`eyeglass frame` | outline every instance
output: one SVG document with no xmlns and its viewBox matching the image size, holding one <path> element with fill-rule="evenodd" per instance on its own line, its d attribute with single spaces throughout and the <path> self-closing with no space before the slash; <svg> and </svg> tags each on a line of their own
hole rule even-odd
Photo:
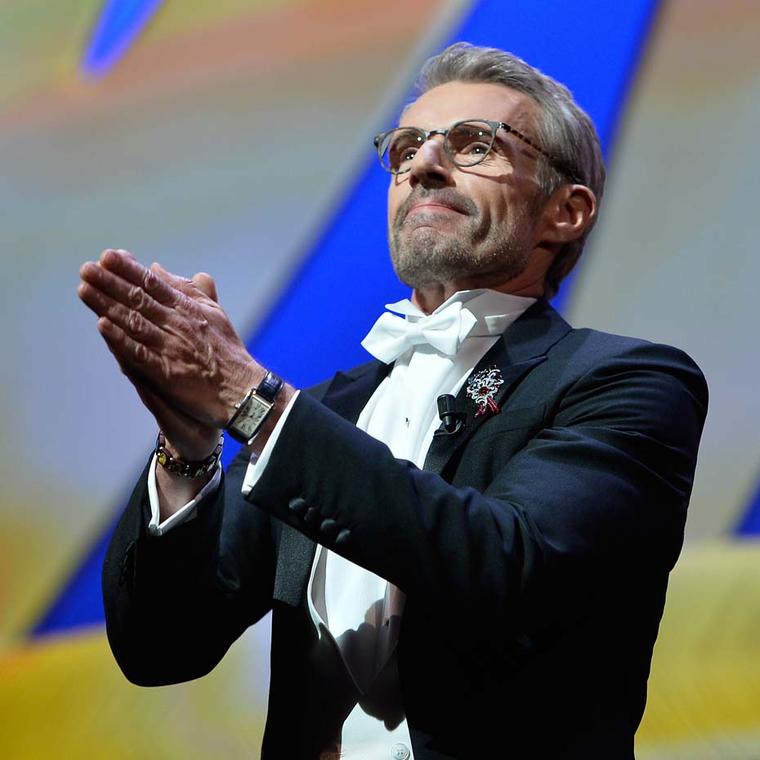
<svg viewBox="0 0 760 760">
<path fill-rule="evenodd" d="M 385 138 L 393 132 L 404 129 L 413 130 L 423 137 L 419 147 L 436 135 L 441 135 L 444 139 L 443 146 L 446 153 L 454 165 L 460 168 L 468 168 L 479 165 L 490 155 L 496 140 L 496 133 L 500 128 L 513 135 L 545 157 L 554 168 L 570 180 L 577 181 L 575 174 L 567 168 L 562 161 L 544 149 L 526 135 L 507 123 L 481 118 L 471 118 L 457 121 L 445 129 L 425 130 L 419 127 L 410 126 L 406 127 L 396 127 L 376 135 L 373 141 L 381 166 L 387 171 L 395 176 L 411 172 L 411 167 L 398 171 L 394 171 L 383 163 L 383 157 L 380 147 Z M 459 164 L 449 150 L 447 137 L 450 131 L 462 124 L 477 123 L 489 124 L 492 131 L 492 138 L 488 149 L 476 162 L 469 164 Z"/>
</svg>

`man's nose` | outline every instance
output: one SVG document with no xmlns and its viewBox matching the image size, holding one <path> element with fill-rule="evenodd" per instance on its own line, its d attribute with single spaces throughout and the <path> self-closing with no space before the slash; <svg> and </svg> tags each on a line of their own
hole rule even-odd
<svg viewBox="0 0 760 760">
<path fill-rule="evenodd" d="M 450 184 L 453 165 L 443 146 L 443 138 L 439 136 L 433 136 L 422 144 L 417 151 L 412 161 L 410 172 L 410 182 L 413 187 L 418 183 L 426 187 L 440 187 Z"/>
</svg>

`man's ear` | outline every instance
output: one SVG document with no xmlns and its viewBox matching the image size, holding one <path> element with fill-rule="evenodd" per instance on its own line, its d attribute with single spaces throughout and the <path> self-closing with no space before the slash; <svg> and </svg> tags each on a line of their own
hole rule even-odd
<svg viewBox="0 0 760 760">
<path fill-rule="evenodd" d="M 541 243 L 550 244 L 559 244 L 560 247 L 567 243 L 580 238 L 591 226 L 596 216 L 597 208 L 597 203 L 595 195 L 588 187 L 578 184 L 565 184 L 556 189 L 545 203 L 542 215 L 542 228 L 540 232 Z"/>
</svg>

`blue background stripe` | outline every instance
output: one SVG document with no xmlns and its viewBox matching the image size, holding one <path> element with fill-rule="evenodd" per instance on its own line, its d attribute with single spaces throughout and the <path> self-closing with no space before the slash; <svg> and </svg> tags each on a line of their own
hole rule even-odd
<svg viewBox="0 0 760 760">
<path fill-rule="evenodd" d="M 760 536 L 760 483 L 758 483 L 757 489 L 751 502 L 747 510 L 738 523 L 735 532 L 736 536 L 742 536 L 746 537 L 753 536 Z"/>
<path fill-rule="evenodd" d="M 107 0 L 95 25 L 82 62 L 82 69 L 88 75 L 98 77 L 105 75 L 128 50 L 161 5 L 163 0 Z"/>
</svg>

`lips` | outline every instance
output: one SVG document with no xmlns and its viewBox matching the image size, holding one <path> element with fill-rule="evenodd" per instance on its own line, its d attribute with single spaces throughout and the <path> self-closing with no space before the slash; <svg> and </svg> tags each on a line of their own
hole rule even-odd
<svg viewBox="0 0 760 760">
<path fill-rule="evenodd" d="M 412 212 L 428 210 L 432 211 L 441 210 L 466 215 L 472 212 L 471 211 L 464 199 L 459 199 L 455 197 L 439 197 L 422 197 L 412 201 L 403 215 L 403 219 L 406 219 Z"/>
<path fill-rule="evenodd" d="M 412 206 L 407 213 L 407 216 L 415 211 L 431 209 L 431 210 L 440 209 L 447 211 L 461 214 L 462 212 L 447 204 L 435 202 L 420 202 Z"/>
</svg>

